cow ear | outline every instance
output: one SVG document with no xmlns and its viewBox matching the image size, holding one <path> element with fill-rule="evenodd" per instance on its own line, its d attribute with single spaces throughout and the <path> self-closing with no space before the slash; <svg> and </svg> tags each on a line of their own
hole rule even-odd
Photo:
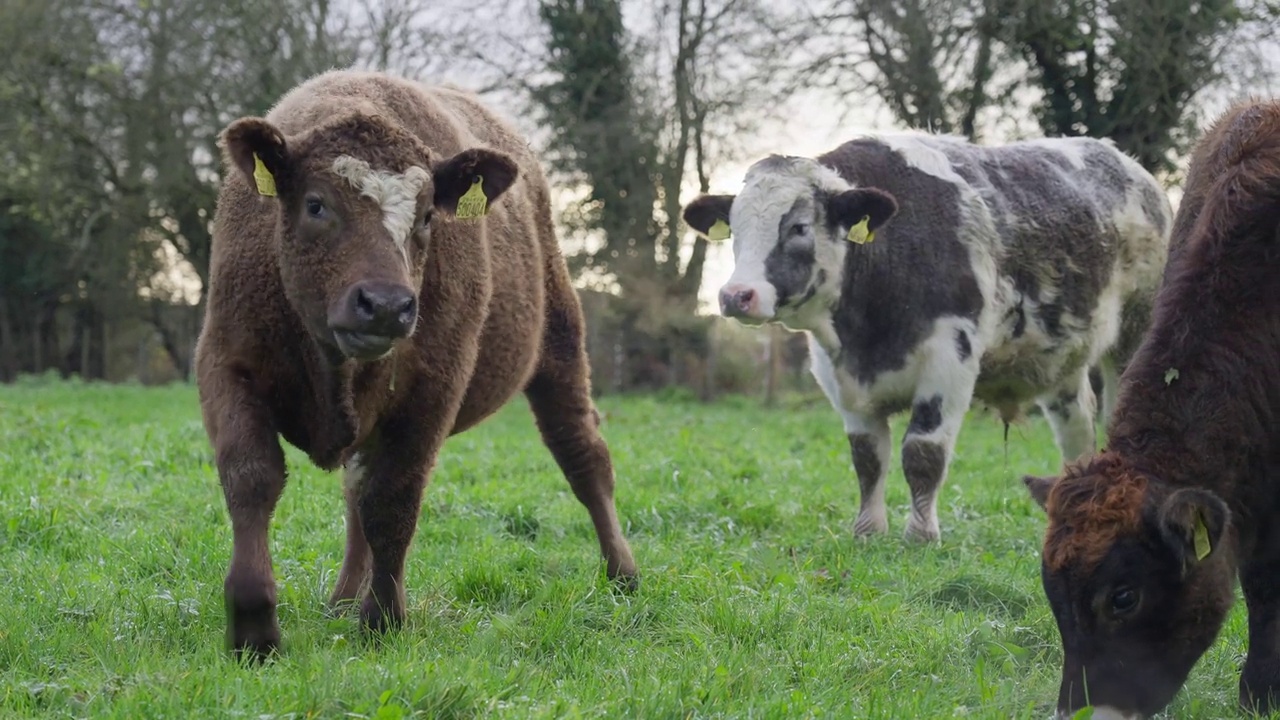
<svg viewBox="0 0 1280 720">
<path fill-rule="evenodd" d="M 1183 488 L 1170 495 L 1161 505 L 1158 515 L 1158 521 L 1163 540 L 1182 561 L 1184 572 L 1207 559 L 1220 550 L 1230 515 L 1226 504 L 1215 494 L 1210 491 L 1197 488 Z"/>
<path fill-rule="evenodd" d="M 514 159 L 503 153 L 482 148 L 472 148 L 461 152 L 436 164 L 433 170 L 434 206 L 462 218 L 484 216 L 488 211 L 488 205 L 498 199 L 515 181 L 519 174 L 519 168 Z"/>
<path fill-rule="evenodd" d="M 262 195 L 276 196 L 276 185 L 288 174 L 289 160 L 287 143 L 283 134 L 272 124 L 264 119 L 256 117 L 245 117 L 232 122 L 222 131 L 219 141 L 230 164 L 234 165 Z"/>
<path fill-rule="evenodd" d="M 687 205 L 682 214 L 686 223 L 701 236 L 717 241 L 727 239 L 729 232 L 729 213 L 736 195 L 711 195 L 705 194 L 696 198 Z"/>
<path fill-rule="evenodd" d="M 1027 475 L 1022 478 L 1022 480 L 1032 498 L 1042 510 L 1046 508 L 1048 497 L 1050 492 L 1057 481 L 1057 477 L 1044 477 Z"/>
<path fill-rule="evenodd" d="M 827 217 L 844 232 L 853 227 L 858 226 L 865 220 L 865 231 L 873 232 L 890 220 L 898 212 L 898 204 L 895 197 L 888 192 L 875 188 L 858 188 L 841 192 L 829 198 L 827 202 Z"/>
</svg>

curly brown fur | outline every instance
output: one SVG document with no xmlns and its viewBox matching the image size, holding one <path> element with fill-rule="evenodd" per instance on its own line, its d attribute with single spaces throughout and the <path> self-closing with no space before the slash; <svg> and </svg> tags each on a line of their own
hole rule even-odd
<svg viewBox="0 0 1280 720">
<path fill-rule="evenodd" d="M 1280 101 L 1251 101 L 1233 107 L 1210 128 L 1194 151 L 1184 197 L 1175 220 L 1171 257 L 1154 308 L 1152 325 L 1121 380 L 1119 398 L 1108 433 L 1107 451 L 1100 458 L 1073 466 L 1062 480 L 1027 478 L 1027 486 L 1038 500 L 1047 496 L 1049 523 L 1043 550 L 1043 581 L 1064 641 L 1065 659 L 1058 708 L 1070 714 L 1087 702 L 1123 713 L 1155 714 L 1173 698 L 1197 660 L 1213 642 L 1233 601 L 1233 586 L 1238 575 L 1249 610 L 1249 650 L 1240 679 L 1240 703 L 1265 712 L 1280 706 L 1280 590 L 1273 581 L 1280 569 L 1280 534 L 1271 530 L 1280 514 L 1280 284 L 1274 279 L 1280 270 Z"/>
</svg>

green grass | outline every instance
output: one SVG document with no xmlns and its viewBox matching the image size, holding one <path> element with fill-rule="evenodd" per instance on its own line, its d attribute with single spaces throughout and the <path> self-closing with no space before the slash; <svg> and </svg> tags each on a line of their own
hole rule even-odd
<svg viewBox="0 0 1280 720">
<path fill-rule="evenodd" d="M 539 440 L 522 398 L 481 426 L 448 442 L 427 493 L 407 572 L 409 623 L 377 647 L 363 640 L 354 618 L 328 619 L 322 608 L 340 563 L 343 540 L 340 477 L 319 472 L 290 447 L 290 478 L 271 532 L 286 652 L 267 667 L 238 667 L 224 651 L 221 589 L 230 549 L 229 524 L 193 390 L 53 384 L 0 387 L 0 713 L 0 717 L 239 718 L 377 717 L 886 718 L 1045 718 L 1056 696 L 1060 656 L 1057 632 L 1039 586 L 1037 554 L 1044 520 L 1019 483 L 1020 474 L 1052 472 L 1057 456 L 1043 420 L 1012 429 L 1006 451 L 999 421 L 986 414 L 970 415 L 940 505 L 944 544 L 926 548 L 901 541 L 908 494 L 895 457 L 888 487 L 891 533 L 867 542 L 851 538 L 857 492 L 839 419 L 825 403 L 770 411 L 741 400 L 708 406 L 651 399 L 603 399 L 600 404 L 618 475 L 617 505 L 644 579 L 638 594 L 615 595 L 604 581 L 591 524 Z M 1235 717 L 1236 673 L 1246 642 L 1241 602 L 1167 715 L 1179 718 Z"/>
</svg>

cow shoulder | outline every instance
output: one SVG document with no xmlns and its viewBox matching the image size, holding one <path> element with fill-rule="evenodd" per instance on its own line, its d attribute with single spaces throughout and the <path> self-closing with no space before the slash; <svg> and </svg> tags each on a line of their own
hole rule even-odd
<svg viewBox="0 0 1280 720">
<path fill-rule="evenodd" d="M 925 135 L 866 136 L 848 142 L 817 158 L 854 185 L 879 188 L 896 197 L 900 208 L 893 220 L 877 231 L 874 242 L 850 247 L 844 263 L 841 293 L 833 311 L 833 322 L 844 349 L 843 358 L 847 370 L 868 385 L 879 375 L 902 368 L 915 350 L 926 340 L 940 318 L 950 316 L 966 318 L 976 323 L 985 302 L 966 242 L 966 225 L 972 222 L 965 208 L 970 191 L 943 152 Z"/>
</svg>

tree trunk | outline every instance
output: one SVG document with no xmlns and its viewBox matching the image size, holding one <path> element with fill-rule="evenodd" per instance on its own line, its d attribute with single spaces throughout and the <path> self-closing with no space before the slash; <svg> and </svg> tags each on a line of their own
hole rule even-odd
<svg viewBox="0 0 1280 720">
<path fill-rule="evenodd" d="M 16 378 L 18 371 L 18 364 L 16 352 L 15 335 L 12 325 L 7 301 L 0 296 L 0 382 L 11 382 Z"/>
</svg>

